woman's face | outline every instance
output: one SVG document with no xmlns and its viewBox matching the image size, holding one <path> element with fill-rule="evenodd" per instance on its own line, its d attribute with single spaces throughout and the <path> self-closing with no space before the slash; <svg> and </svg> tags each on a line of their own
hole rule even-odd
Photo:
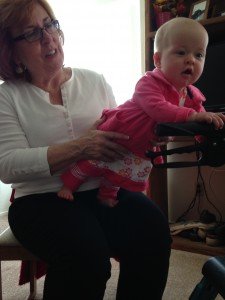
<svg viewBox="0 0 225 300">
<path fill-rule="evenodd" d="M 40 80 L 41 77 L 46 78 L 54 76 L 58 71 L 62 69 L 64 59 L 64 55 L 62 47 L 62 41 L 59 35 L 58 31 L 51 34 L 44 30 L 43 31 L 43 38 L 32 42 L 28 42 L 28 41 L 24 39 L 14 42 L 14 62 L 18 65 L 24 65 L 31 75 L 32 81 L 35 81 L 35 79 Z M 22 28 L 16 28 L 16 27 L 12 29 L 12 35 L 14 38 L 22 34 L 30 32 L 37 27 L 42 28 L 51 21 L 50 17 L 44 9 L 39 4 L 35 4 L 34 8 L 30 18 L 23 24 Z"/>
</svg>

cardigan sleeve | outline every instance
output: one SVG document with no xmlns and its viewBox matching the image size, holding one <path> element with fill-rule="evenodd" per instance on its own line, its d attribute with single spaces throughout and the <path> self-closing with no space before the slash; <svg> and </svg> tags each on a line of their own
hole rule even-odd
<svg viewBox="0 0 225 300">
<path fill-rule="evenodd" d="M 26 136 L 20 125 L 19 118 L 9 94 L 1 88 L 0 91 L 0 162 L 1 167 L 0 170 L 0 178 L 3 183 L 17 183 L 25 181 L 31 181 L 35 178 L 41 178 L 50 176 L 49 166 L 47 160 L 47 151 L 48 147 L 31 148 L 26 138 Z"/>
</svg>

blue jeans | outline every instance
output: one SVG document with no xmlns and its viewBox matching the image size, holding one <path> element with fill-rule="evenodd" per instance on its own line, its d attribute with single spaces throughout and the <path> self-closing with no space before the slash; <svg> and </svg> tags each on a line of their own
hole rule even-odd
<svg viewBox="0 0 225 300">
<path fill-rule="evenodd" d="M 73 300 L 99 300 L 103 299 L 107 281 L 110 277 L 111 266 L 109 258 L 114 257 L 120 262 L 120 270 L 116 300 L 154 300 L 161 299 L 166 283 L 168 274 L 171 240 L 168 223 L 166 218 L 154 203 L 141 193 L 129 192 L 121 189 L 118 194 L 119 203 L 113 208 L 106 207 L 97 201 L 97 190 L 74 193 L 75 200 L 72 202 L 59 198 L 56 193 L 35 194 L 18 198 L 11 205 L 9 211 L 9 224 L 15 236 L 23 246 L 48 264 L 48 268 L 45 280 L 43 300 L 49 300 Z"/>
</svg>

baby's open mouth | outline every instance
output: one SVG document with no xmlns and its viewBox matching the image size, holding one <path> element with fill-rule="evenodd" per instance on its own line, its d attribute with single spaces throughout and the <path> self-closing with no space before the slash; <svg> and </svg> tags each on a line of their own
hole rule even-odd
<svg viewBox="0 0 225 300">
<path fill-rule="evenodd" d="M 183 71 L 182 74 L 191 75 L 192 73 L 192 69 L 187 69 Z"/>
</svg>

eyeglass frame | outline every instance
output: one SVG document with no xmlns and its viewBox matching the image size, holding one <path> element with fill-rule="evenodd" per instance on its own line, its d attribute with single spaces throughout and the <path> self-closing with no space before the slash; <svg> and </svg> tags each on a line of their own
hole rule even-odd
<svg viewBox="0 0 225 300">
<path fill-rule="evenodd" d="M 31 32 L 27 33 L 25 33 L 16 37 L 12 39 L 15 43 L 16 42 L 23 40 L 27 40 L 26 41 L 31 43 L 36 41 L 38 40 L 42 40 L 43 38 L 43 32 L 44 30 L 48 32 L 50 34 L 54 34 L 53 33 L 60 30 L 59 20 L 51 20 L 51 21 L 41 28 L 42 27 L 35 27 L 33 31 L 38 30 L 40 35 L 37 39 L 31 40 L 27 39 L 27 36 L 31 34 Z M 47 27 L 51 24 L 54 25 L 54 26 L 56 30 L 53 32 L 49 32 L 48 31 Z"/>
</svg>

